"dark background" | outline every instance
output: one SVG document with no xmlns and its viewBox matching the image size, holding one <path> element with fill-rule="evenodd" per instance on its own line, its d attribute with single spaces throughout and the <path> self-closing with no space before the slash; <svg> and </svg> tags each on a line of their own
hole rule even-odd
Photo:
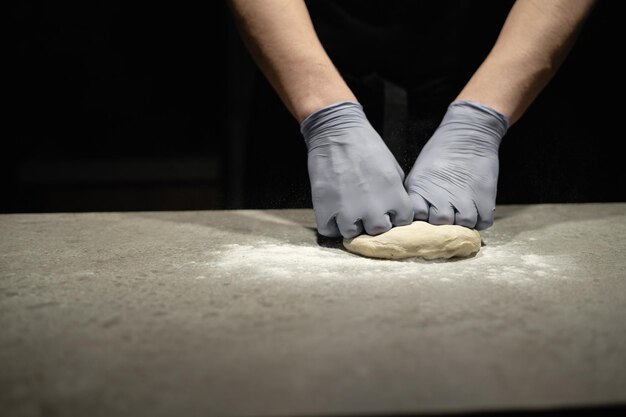
<svg viewBox="0 0 626 417">
<path fill-rule="evenodd" d="M 305 148 L 297 126 L 250 60 L 235 31 L 228 11 L 223 2 L 200 2 L 189 5 L 140 2 L 85 2 L 60 5 L 22 1 L 10 8 L 7 127 L 1 157 L 1 212 L 209 209 L 238 208 L 310 207 Z M 512 2 L 439 2 L 371 1 L 320 1 L 308 3 L 322 42 L 365 108 L 367 115 L 407 170 L 437 125 L 446 107 L 490 49 Z M 623 156 L 618 149 L 621 139 L 622 109 L 609 103 L 608 98 L 620 100 L 624 96 L 623 68 L 616 62 L 622 48 L 618 4 L 601 1 L 588 21 L 572 53 L 556 77 L 518 124 L 511 128 L 502 145 L 498 203 L 596 202 L 625 201 Z"/>
</svg>

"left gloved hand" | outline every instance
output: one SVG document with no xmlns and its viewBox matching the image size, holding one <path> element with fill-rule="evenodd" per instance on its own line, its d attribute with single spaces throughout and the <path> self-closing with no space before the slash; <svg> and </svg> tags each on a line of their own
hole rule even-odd
<svg viewBox="0 0 626 417">
<path fill-rule="evenodd" d="M 479 230 L 485 229 L 493 224 L 499 164 L 498 159 L 498 151 L 501 140 L 508 128 L 508 120 L 505 116 L 486 106 L 468 101 L 455 101 L 449 106 L 446 114 L 437 130 L 422 150 L 405 181 L 405 186 L 413 204 L 414 220 L 424 220 L 436 225 L 447 224 L 455 224 Z"/>
</svg>

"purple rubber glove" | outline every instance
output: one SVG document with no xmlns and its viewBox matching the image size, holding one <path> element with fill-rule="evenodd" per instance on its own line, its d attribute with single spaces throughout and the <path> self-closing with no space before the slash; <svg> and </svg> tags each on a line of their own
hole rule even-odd
<svg viewBox="0 0 626 417">
<path fill-rule="evenodd" d="M 360 104 L 353 102 L 340 102 L 324 108 L 308 116 L 301 124 L 301 129 L 308 151 L 308 167 L 312 193 L 312 198 L 318 231 L 323 236 L 351 238 L 360 234 L 364 231 L 371 235 L 379 234 L 389 230 L 393 226 L 410 224 L 414 218 L 410 200 L 403 185 L 404 173 L 392 154 L 367 119 Z"/>
<path fill-rule="evenodd" d="M 508 118 L 487 106 L 467 101 L 454 101 L 449 107 L 439 127 L 423 148 L 405 182 L 405 186 L 412 201 L 415 219 L 427 221 L 434 225 L 454 224 L 481 230 L 492 226 L 495 206 L 499 165 L 498 158 L 499 145 L 508 128 Z"/>
</svg>

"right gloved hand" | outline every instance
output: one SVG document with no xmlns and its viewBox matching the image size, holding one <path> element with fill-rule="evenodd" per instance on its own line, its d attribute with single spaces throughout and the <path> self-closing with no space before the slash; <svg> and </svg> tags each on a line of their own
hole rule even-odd
<svg viewBox="0 0 626 417">
<path fill-rule="evenodd" d="M 423 148 L 407 178 L 405 184 L 413 204 L 415 220 L 423 220 L 435 225 L 455 224 L 480 230 L 490 227 L 493 223 L 496 200 L 498 172 L 499 165 L 498 156 L 499 145 L 508 128 L 508 118 L 491 108 L 478 103 L 465 100 L 457 100 L 450 105 L 439 127 Z"/>
<path fill-rule="evenodd" d="M 410 224 L 413 219 L 413 208 L 403 184 L 405 174 L 381 138 L 368 121 L 360 104 L 353 102 L 341 102 L 329 106 L 315 112 L 302 121 L 301 128 L 308 151 L 308 168 L 312 192 L 312 198 L 318 231 L 323 236 L 351 238 L 361 234 L 363 230 L 370 235 L 380 234 L 396 226 Z"/>
</svg>

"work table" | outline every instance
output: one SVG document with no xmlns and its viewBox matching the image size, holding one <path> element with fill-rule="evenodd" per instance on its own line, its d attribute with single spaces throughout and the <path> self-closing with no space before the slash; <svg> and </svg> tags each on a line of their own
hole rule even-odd
<svg viewBox="0 0 626 417">
<path fill-rule="evenodd" d="M 388 261 L 363 258 L 344 251 L 339 241 L 317 236 L 312 210 L 265 210 L 1 215 L 0 223 L 0 410 L 2 415 L 142 416 L 197 415 L 241 416 L 375 414 L 516 409 L 615 404 L 626 404 L 626 203 L 498 206 L 494 227 L 482 232 L 483 248 L 474 258 L 448 261 Z"/>
</svg>

